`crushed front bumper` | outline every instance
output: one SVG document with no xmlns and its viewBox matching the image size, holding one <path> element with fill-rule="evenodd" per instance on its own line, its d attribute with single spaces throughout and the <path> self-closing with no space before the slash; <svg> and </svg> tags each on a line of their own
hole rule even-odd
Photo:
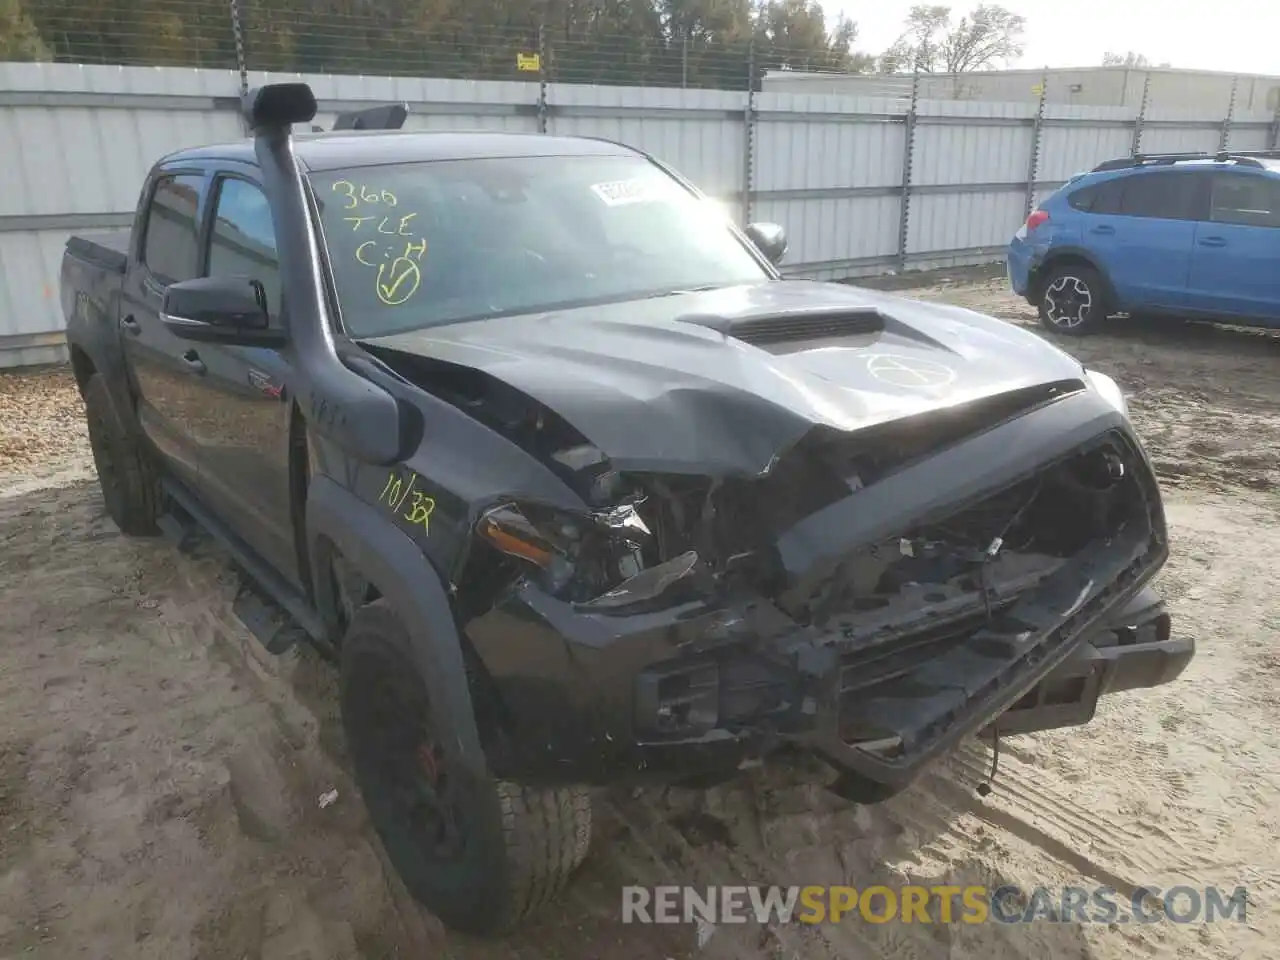
<svg viewBox="0 0 1280 960">
<path fill-rule="evenodd" d="M 566 648 L 553 635 L 534 630 L 530 620 L 494 620 L 495 627 L 522 632 L 527 643 L 525 668 L 514 670 L 502 686 L 522 741 L 516 750 L 492 756 L 502 776 L 537 782 L 670 782 L 696 777 L 721 779 L 790 745 L 818 751 L 838 768 L 883 785 L 885 796 L 901 789 L 938 753 L 977 733 L 1015 734 L 1081 725 L 1093 720 L 1101 696 L 1166 684 L 1178 678 L 1195 656 L 1195 640 L 1174 630 L 1170 615 L 1155 589 L 1147 585 L 1104 624 L 1086 633 L 1062 661 L 1029 687 L 1012 683 L 1008 689 L 1025 691 L 1005 710 L 994 700 L 985 701 L 979 714 L 951 726 L 926 754 L 917 754 L 906 764 L 876 763 L 840 739 L 838 722 L 826 723 L 815 703 L 802 712 L 802 722 L 788 729 L 778 724 L 735 724 L 720 715 L 755 688 L 761 704 L 776 704 L 809 682 L 798 672 L 776 666 L 766 667 L 750 655 L 716 662 L 678 659 L 632 672 L 621 666 L 616 674 L 598 673 L 592 685 L 567 684 L 556 676 L 562 668 L 574 670 L 559 658 Z M 689 719 L 710 726 L 704 732 L 682 736 L 647 736 L 640 731 L 660 727 L 660 717 L 683 706 Z M 694 618 L 682 625 L 695 631 L 720 625 Z M 816 678 L 818 685 L 835 683 L 838 667 Z M 543 653 L 541 681 L 534 679 L 531 663 Z M 682 629 L 674 620 L 659 631 Z M 827 712 L 834 722 L 839 712 Z"/>
<path fill-rule="evenodd" d="M 900 529 L 932 495 L 931 510 L 990 491 L 1067 453 L 1111 437 L 1132 448 L 1135 481 L 1143 486 L 1143 513 L 1107 539 L 1096 541 L 1029 585 L 1007 578 L 999 588 L 946 603 L 923 604 L 910 625 L 897 617 L 865 638 L 866 614 L 835 619 L 821 628 L 799 625 L 765 598 L 728 605 L 691 601 L 674 608 L 609 616 L 557 600 L 524 580 L 498 605 L 466 628 L 505 713 L 504 736 L 485 747 L 497 775 L 527 782 L 612 783 L 627 779 L 667 781 L 720 774 L 789 746 L 818 753 L 845 773 L 876 785 L 884 796 L 901 789 L 938 755 L 994 724 L 1004 733 L 1086 723 L 1103 693 L 1162 683 L 1177 676 L 1193 654 L 1193 643 L 1171 639 L 1167 614 L 1147 583 L 1167 557 L 1163 513 L 1151 466 L 1116 412 L 1090 393 L 1054 404 L 896 474 L 895 483 L 869 486 L 804 520 L 779 541 L 781 557 L 802 581 L 841 561 L 852 543 L 871 543 Z M 940 492 L 937 475 L 950 481 Z"/>
<path fill-rule="evenodd" d="M 1148 586 L 1112 619 L 1112 626 L 1083 642 L 1063 664 L 1021 698 L 991 726 L 1001 734 L 1021 733 L 1086 724 L 1093 719 L 1099 698 L 1103 695 L 1164 685 L 1177 679 L 1195 657 L 1196 639 L 1174 631 L 1172 619 L 1156 591 Z"/>
</svg>

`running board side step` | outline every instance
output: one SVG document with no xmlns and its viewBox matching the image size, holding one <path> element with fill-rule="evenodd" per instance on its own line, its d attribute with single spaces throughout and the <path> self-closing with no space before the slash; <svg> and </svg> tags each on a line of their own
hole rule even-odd
<svg viewBox="0 0 1280 960">
<path fill-rule="evenodd" d="M 262 594 L 255 584 L 244 578 L 232 606 L 232 612 L 269 653 L 276 655 L 285 653 L 307 635 L 281 606 Z"/>
<path fill-rule="evenodd" d="M 181 516 L 171 509 L 158 517 L 156 523 L 165 539 L 174 545 L 177 550 L 182 553 L 189 553 L 193 548 L 198 540 L 199 532 L 189 517 Z"/>
<path fill-rule="evenodd" d="M 321 618 L 304 595 L 261 559 L 178 482 L 167 477 L 160 482 L 170 501 L 170 510 L 157 521 L 161 530 L 183 548 L 189 548 L 201 528 L 215 538 L 251 582 L 243 583 L 233 604 L 233 613 L 270 653 L 278 655 L 285 652 L 304 636 L 312 638 L 324 653 L 332 650 Z"/>
</svg>

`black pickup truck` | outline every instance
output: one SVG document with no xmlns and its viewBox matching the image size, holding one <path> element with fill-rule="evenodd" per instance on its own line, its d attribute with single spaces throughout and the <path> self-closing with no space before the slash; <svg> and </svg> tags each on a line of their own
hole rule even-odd
<svg viewBox="0 0 1280 960">
<path fill-rule="evenodd" d="M 61 283 L 70 347 L 107 510 L 124 534 L 215 535 L 246 576 L 245 622 L 276 653 L 303 636 L 339 663 L 343 722 L 354 771 L 380 838 L 411 891 L 452 926 L 481 933 L 504 930 L 561 887 L 585 855 L 591 827 L 588 787 L 627 780 L 706 781 L 790 748 L 814 752 L 831 763 L 833 789 L 861 802 L 888 797 L 961 738 L 1087 723 L 1101 694 L 1172 681 L 1194 654 L 1148 583 L 1168 556 L 1160 491 L 1116 385 L 1028 331 L 969 311 L 778 274 L 787 241 L 776 224 L 738 229 L 683 179 L 652 158 L 611 142 L 550 136 L 359 129 L 292 135 L 317 109 L 305 84 L 271 84 L 243 98 L 251 140 L 181 151 L 159 161 L 144 184 L 130 234 L 68 241 Z"/>
</svg>

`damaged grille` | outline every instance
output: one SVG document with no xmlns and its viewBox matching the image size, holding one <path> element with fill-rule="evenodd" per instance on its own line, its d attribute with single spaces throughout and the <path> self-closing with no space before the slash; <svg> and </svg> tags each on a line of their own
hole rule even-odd
<svg viewBox="0 0 1280 960">
<path fill-rule="evenodd" d="M 858 695 L 888 682 L 905 677 L 918 668 L 921 663 L 935 658 L 953 649 L 973 633 L 983 622 L 983 617 L 968 617 L 957 623 L 952 623 L 925 630 L 894 642 L 866 645 L 844 653 L 840 659 L 839 691 L 841 698 Z"/>
<path fill-rule="evenodd" d="M 877 483 L 891 483 L 894 473 L 1024 414 L 1084 389 L 1080 381 L 1068 380 L 1025 388 L 851 433 L 815 427 L 777 461 L 765 476 L 749 479 L 731 478 L 714 484 L 704 479 L 630 475 L 650 497 L 645 507 L 646 519 L 655 532 L 659 556 L 674 556 L 693 549 L 719 574 L 740 574 L 746 590 L 772 597 L 800 624 L 820 623 L 822 612 L 809 609 L 812 596 L 797 604 L 776 593 L 784 588 L 775 550 L 778 535 L 858 489 Z M 1001 494 L 1008 502 L 1027 495 L 1025 490 L 1013 489 Z M 897 540 L 882 545 L 890 557 L 897 557 Z M 999 507 L 999 498 L 992 498 L 986 508 Z"/>
<path fill-rule="evenodd" d="M 1103 538 L 1124 525 L 1126 515 L 1135 509 L 1138 493 L 1126 470 L 1122 447 L 1112 440 L 1101 440 L 1014 483 L 944 515 L 921 520 L 891 536 L 856 548 L 820 577 L 792 587 L 777 598 L 780 606 L 799 623 L 842 628 L 841 616 L 858 614 L 863 625 L 869 620 L 902 623 L 904 613 L 917 608 L 942 608 L 955 599 L 983 589 L 990 577 L 1025 586 L 1027 578 L 1043 575 L 1094 540 Z"/>
<path fill-rule="evenodd" d="M 994 717 L 1029 679 L 1067 657 L 1083 630 L 1147 576 L 1163 555 L 1163 532 L 1153 480 L 1125 436 L 1113 432 L 1018 484 L 930 524 L 903 532 L 895 552 L 882 543 L 858 552 L 863 558 L 880 555 L 879 576 L 864 568 L 859 579 L 845 566 L 821 587 L 816 612 L 829 617 L 828 630 L 840 648 L 840 675 L 835 690 L 839 736 L 885 762 L 921 751 L 958 724 L 985 711 Z M 1090 590 L 1096 594 L 1084 604 L 1078 598 Z"/>
</svg>

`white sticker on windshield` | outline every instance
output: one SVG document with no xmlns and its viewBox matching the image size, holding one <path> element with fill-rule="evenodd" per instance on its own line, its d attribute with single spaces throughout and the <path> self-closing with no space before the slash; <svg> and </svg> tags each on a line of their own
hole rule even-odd
<svg viewBox="0 0 1280 960">
<path fill-rule="evenodd" d="M 650 202 L 660 199 L 667 194 L 658 181 L 651 179 L 632 178 L 634 179 L 596 184 L 590 187 L 604 203 L 610 206 L 615 206 L 643 202 Z"/>
</svg>

